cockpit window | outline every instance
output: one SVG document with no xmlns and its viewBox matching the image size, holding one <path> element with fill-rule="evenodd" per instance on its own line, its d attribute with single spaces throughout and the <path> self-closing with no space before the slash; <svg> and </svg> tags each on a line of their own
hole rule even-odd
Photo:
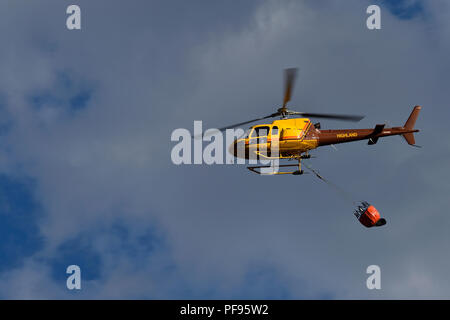
<svg viewBox="0 0 450 320">
<path fill-rule="evenodd" d="M 270 127 L 266 126 L 261 126 L 263 127 L 258 127 L 254 128 L 253 132 L 251 134 L 251 138 L 265 136 L 267 136 L 269 131 Z"/>
<path fill-rule="evenodd" d="M 250 128 L 246 130 L 243 136 L 240 137 L 243 138 L 245 139 L 248 138 L 250 133 L 252 130 L 252 128 Z"/>
</svg>

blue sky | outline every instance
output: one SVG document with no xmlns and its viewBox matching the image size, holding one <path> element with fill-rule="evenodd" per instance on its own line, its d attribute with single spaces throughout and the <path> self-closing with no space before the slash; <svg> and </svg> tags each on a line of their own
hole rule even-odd
<svg viewBox="0 0 450 320">
<path fill-rule="evenodd" d="M 15 177 L 9 177 L 4 175 L 0 177 L 1 198 L 0 201 L 2 223 L 0 228 L 1 240 L 0 250 L 2 258 L 0 262 L 0 271 L 2 271 L 17 267 L 23 258 L 31 255 L 39 250 L 43 245 L 43 239 L 40 234 L 37 222 L 42 214 L 42 210 L 34 195 L 34 184 L 32 180 Z"/>
<path fill-rule="evenodd" d="M 439 209 L 448 205 L 446 180 L 449 170 L 446 160 L 450 149 L 437 143 L 449 134 L 446 119 L 448 68 L 450 7 L 443 1 L 377 1 L 382 9 L 382 30 L 369 32 L 365 27 L 367 2 L 354 0 L 339 4 L 333 1 L 247 1 L 238 7 L 228 2 L 137 1 L 126 5 L 117 1 L 79 1 L 83 16 L 81 32 L 65 30 L 65 3 L 43 0 L 33 4 L 23 1 L 1 3 L 1 38 L 8 45 L 0 51 L 1 136 L 0 141 L 0 298 L 313 298 L 389 298 L 448 297 L 450 286 L 443 281 L 450 262 L 444 253 L 449 242 L 446 230 L 450 221 Z M 292 106 L 303 111 L 366 114 L 366 118 L 357 125 L 323 121 L 323 128 L 370 127 L 388 120 L 391 125 L 402 125 L 415 104 L 425 105 L 417 125 L 422 131 L 416 138 L 424 149 L 411 149 L 400 139 L 384 139 L 372 148 L 363 143 L 318 150 L 312 166 L 359 198 L 373 202 L 385 215 L 389 224 L 380 230 L 364 230 L 353 217 L 351 204 L 345 203 L 331 190 L 311 176 L 262 179 L 240 166 L 175 166 L 170 162 L 171 132 L 177 128 L 192 128 L 193 120 L 204 120 L 204 126 L 222 126 L 269 113 L 281 102 L 282 68 L 300 66 Z M 369 292 L 365 287 L 367 265 L 380 264 L 385 281 L 381 292 Z M 65 288 L 66 266 L 77 263 L 82 269 L 83 289 L 76 293 Z M 377 251 L 367 251 L 367 243 L 377 243 Z"/>
<path fill-rule="evenodd" d="M 409 0 L 387 0 L 379 2 L 381 5 L 387 8 L 396 16 L 401 19 L 411 19 L 424 14 L 425 10 L 424 11 L 424 6 L 421 1 L 415 0 L 413 1 Z"/>
<path fill-rule="evenodd" d="M 95 88 L 92 84 L 84 83 L 75 83 L 70 74 L 63 72 L 55 76 L 54 85 L 47 89 L 34 92 L 29 96 L 30 104 L 37 108 L 54 108 L 67 109 L 68 113 L 73 113 L 86 107 Z"/>
</svg>

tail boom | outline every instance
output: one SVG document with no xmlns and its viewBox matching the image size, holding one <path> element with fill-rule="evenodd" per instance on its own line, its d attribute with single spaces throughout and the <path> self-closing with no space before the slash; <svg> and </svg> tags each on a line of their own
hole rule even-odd
<svg viewBox="0 0 450 320">
<path fill-rule="evenodd" d="M 384 137 L 396 135 L 400 135 L 407 136 L 411 135 L 415 132 L 417 132 L 420 130 L 409 130 L 402 127 L 394 127 L 390 128 L 384 128 L 380 133 L 374 133 L 375 129 L 359 129 L 351 130 L 347 129 L 337 130 L 321 130 L 319 136 L 319 146 L 344 143 L 356 141 L 369 139 L 369 144 L 375 144 L 379 138 Z"/>
<path fill-rule="evenodd" d="M 415 146 L 415 139 L 413 133 L 419 132 L 414 126 L 421 109 L 421 106 L 415 106 L 408 119 L 403 127 L 399 127 L 385 128 L 384 124 L 377 124 L 374 129 L 356 129 L 352 130 L 348 129 L 336 130 L 320 130 L 319 137 L 319 146 L 329 145 L 369 139 L 369 144 L 372 145 L 376 143 L 380 137 L 383 137 L 397 135 L 402 135 L 408 144 Z"/>
</svg>

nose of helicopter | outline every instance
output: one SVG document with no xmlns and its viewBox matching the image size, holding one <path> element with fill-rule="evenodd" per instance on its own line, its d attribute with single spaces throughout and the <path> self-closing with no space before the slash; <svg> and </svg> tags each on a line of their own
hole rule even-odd
<svg viewBox="0 0 450 320">
<path fill-rule="evenodd" d="M 246 142 L 242 141 L 235 140 L 230 146 L 228 150 L 230 154 L 231 154 L 235 157 L 240 158 L 245 158 L 245 152 L 246 154 L 245 147 L 245 143 Z"/>
<path fill-rule="evenodd" d="M 237 140 L 234 140 L 232 144 L 229 146 L 228 151 L 231 154 L 236 157 L 237 157 Z"/>
</svg>

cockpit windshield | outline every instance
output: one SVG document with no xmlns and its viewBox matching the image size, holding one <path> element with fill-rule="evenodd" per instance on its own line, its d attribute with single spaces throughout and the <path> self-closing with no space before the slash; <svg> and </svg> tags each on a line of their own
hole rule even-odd
<svg viewBox="0 0 450 320">
<path fill-rule="evenodd" d="M 258 127 L 254 128 L 253 132 L 252 132 L 250 137 L 252 138 L 257 137 L 267 136 L 269 132 L 270 128 L 271 127 L 265 126 L 260 126 L 262 127 Z"/>
<path fill-rule="evenodd" d="M 248 139 L 246 138 L 248 138 L 250 133 L 252 130 L 252 128 L 247 129 L 244 134 L 244 136 L 243 134 L 240 138 Z"/>
</svg>

